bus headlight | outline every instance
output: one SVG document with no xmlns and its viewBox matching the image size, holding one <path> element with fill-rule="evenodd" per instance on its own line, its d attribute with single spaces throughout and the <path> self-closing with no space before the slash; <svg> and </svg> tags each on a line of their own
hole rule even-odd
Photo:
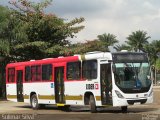
<svg viewBox="0 0 160 120">
<path fill-rule="evenodd" d="M 115 90 L 115 92 L 119 98 L 124 98 L 124 97 L 119 91 Z"/>
</svg>

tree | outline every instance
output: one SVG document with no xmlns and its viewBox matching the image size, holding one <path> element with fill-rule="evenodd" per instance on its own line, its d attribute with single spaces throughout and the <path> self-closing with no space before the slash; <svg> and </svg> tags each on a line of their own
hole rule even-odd
<svg viewBox="0 0 160 120">
<path fill-rule="evenodd" d="M 131 50 L 133 50 L 137 52 L 138 51 L 144 51 L 144 45 L 148 44 L 148 40 L 150 37 L 151 36 L 147 36 L 147 32 L 143 31 L 139 31 L 141 30 L 135 32 L 131 32 L 133 33 L 131 34 L 126 38 L 129 40 L 125 42 L 133 49 Z"/>
<path fill-rule="evenodd" d="M 5 67 L 8 62 L 8 59 L 7 59 L 9 56 L 10 51 L 10 47 L 9 47 L 10 45 L 8 41 L 5 40 L 7 39 L 1 39 L 0 37 L 0 67 L 1 65 L 0 70 L 0 98 L 5 98 L 6 94 L 5 89 L 6 89 L 5 80 Z M 1 6 L 0 7 L 0 36 L 3 36 L 4 35 L 4 31 L 3 31 L 5 27 L 6 27 L 8 23 L 8 19 L 10 12 L 8 8 Z"/>
<path fill-rule="evenodd" d="M 145 45 L 144 49 L 145 47 L 145 52 L 148 53 L 150 63 L 152 66 L 152 76 L 155 80 L 154 82 L 156 83 L 156 76 L 155 75 L 158 69 L 159 72 L 159 60 L 157 55 L 160 51 L 160 40 L 155 40 L 153 41 L 149 44 Z"/>
<path fill-rule="evenodd" d="M 114 49 L 116 49 L 116 51 L 126 50 L 130 51 L 130 47 L 125 44 L 120 44 L 122 45 L 119 44 L 117 45 L 116 46 L 115 44 Z"/>
<path fill-rule="evenodd" d="M 99 41 L 101 41 L 103 45 L 103 46 L 106 50 L 107 52 L 108 50 L 108 46 L 111 46 L 115 44 L 116 43 L 118 43 L 118 40 L 117 40 L 115 35 L 108 33 L 109 34 L 103 33 L 105 34 L 99 35 L 97 36 Z"/>
<path fill-rule="evenodd" d="M 9 42 L 10 46 L 10 55 L 13 60 L 20 61 L 34 59 L 41 59 L 47 57 L 55 57 L 59 56 L 59 48 L 63 49 L 66 46 L 71 42 L 66 38 L 72 37 L 72 39 L 75 35 L 77 33 L 85 27 L 76 25 L 79 24 L 84 21 L 84 18 L 76 18 L 68 22 L 63 19 L 58 17 L 54 14 L 48 14 L 43 11 L 52 1 L 50 0 L 46 0 L 45 2 L 37 3 L 30 2 L 29 0 L 17 0 L 19 1 L 15 1 L 9 2 L 17 9 L 12 9 L 8 20 L 9 21 L 7 26 L 3 29 L 3 33 L 6 33 L 1 36 L 0 37 L 1 39 L 5 39 L 5 41 Z"/>
<path fill-rule="evenodd" d="M 157 59 L 156 61 L 156 65 L 155 66 L 158 72 L 160 72 L 160 59 Z"/>
<path fill-rule="evenodd" d="M 154 65 L 156 64 L 156 61 L 158 57 L 157 55 L 159 51 L 160 53 L 160 40 L 155 40 L 153 41 L 149 44 L 145 45 L 144 48 L 145 52 L 149 54 L 148 55 L 150 59 L 151 64 Z"/>
<path fill-rule="evenodd" d="M 8 18 L 10 13 L 9 9 L 5 8 L 7 7 L 0 6 L 0 12 L 1 10 L 0 15 L 0 36 L 4 36 L 4 31 L 3 31 L 6 26 L 7 26 L 8 22 Z M 9 55 L 10 50 L 9 46 L 9 42 L 4 39 L 1 39 L 0 37 L 0 55 L 5 57 Z"/>
<path fill-rule="evenodd" d="M 109 51 L 108 46 L 114 45 L 114 44 L 118 42 L 118 40 L 117 40 L 115 35 L 111 34 L 104 34 L 96 36 L 98 37 L 98 39 L 90 40 L 86 41 L 85 43 L 81 43 L 71 44 L 67 47 L 61 51 L 61 55 L 62 54 L 66 56 L 75 54 L 83 54 L 88 52 L 97 51 L 107 52 Z"/>
<path fill-rule="evenodd" d="M 84 19 L 85 18 L 76 18 L 70 21 L 65 21 L 65 19 L 60 18 L 54 14 L 48 14 L 43 11 L 52 1 L 51 0 L 47 0 L 43 2 L 39 3 L 30 2 L 29 0 L 14 0 L 9 3 L 15 7 L 15 9 L 9 9 L 5 7 L 0 7 L 0 53 L 5 57 L 5 61 L 1 63 L 1 67 L 0 72 L 3 73 L 0 77 L 0 87 L 0 91 L 4 91 L 2 93 L 5 93 L 5 68 L 6 64 L 12 61 L 21 61 L 35 59 L 41 59 L 47 57 L 56 57 L 60 55 L 60 51 L 66 47 L 70 42 L 67 38 L 73 38 L 75 35 L 77 33 L 85 27 L 77 24 L 83 23 Z"/>
<path fill-rule="evenodd" d="M 103 48 L 103 45 L 101 41 L 97 40 L 94 40 L 90 41 L 92 40 L 88 41 L 90 40 L 86 41 L 85 43 L 78 43 L 69 45 L 67 48 L 62 50 L 61 53 L 62 54 L 65 56 L 67 56 L 77 54 L 83 54 L 88 52 L 99 51 L 106 51 L 106 48 Z"/>
</svg>

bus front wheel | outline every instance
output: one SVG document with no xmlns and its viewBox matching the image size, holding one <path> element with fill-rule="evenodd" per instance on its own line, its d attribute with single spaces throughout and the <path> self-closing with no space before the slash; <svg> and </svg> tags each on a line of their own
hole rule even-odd
<svg viewBox="0 0 160 120">
<path fill-rule="evenodd" d="M 95 113 L 96 111 L 96 105 L 95 100 L 93 95 L 90 95 L 90 102 L 89 100 L 90 105 L 90 109 L 92 113 Z"/>
<path fill-rule="evenodd" d="M 31 96 L 31 105 L 34 110 L 35 110 L 39 109 L 40 105 L 38 104 L 38 100 L 36 94 L 35 94 Z"/>
</svg>

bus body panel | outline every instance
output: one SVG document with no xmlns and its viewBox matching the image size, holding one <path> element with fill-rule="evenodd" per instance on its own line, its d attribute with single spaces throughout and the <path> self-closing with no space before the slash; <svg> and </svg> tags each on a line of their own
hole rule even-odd
<svg viewBox="0 0 160 120">
<path fill-rule="evenodd" d="M 7 84 L 6 87 L 7 96 L 7 100 L 8 100 L 12 101 L 17 102 L 17 93 L 16 88 L 17 90 L 16 84 Z"/>
<path fill-rule="evenodd" d="M 135 104 L 144 99 L 146 99 L 146 103 L 152 103 L 153 99 L 153 91 L 152 84 L 148 92 L 134 93 L 125 93 L 120 90 L 117 86 L 115 82 L 115 75 L 112 67 L 113 63 L 112 54 L 109 52 L 100 52 L 102 53 L 97 53 L 81 55 L 67 57 L 55 58 L 39 60 L 23 62 L 13 63 L 8 64 L 6 68 L 6 79 L 7 95 L 7 99 L 12 101 L 17 102 L 17 90 L 16 81 L 13 83 L 9 83 L 8 80 L 8 69 L 11 68 L 15 68 L 15 78 L 16 80 L 17 74 L 16 76 L 16 71 L 21 70 L 23 71 L 23 90 L 24 102 L 29 103 L 31 98 L 31 94 L 35 93 L 37 96 L 39 104 L 58 104 L 58 102 L 56 102 L 55 85 L 56 84 L 55 73 L 56 69 L 59 68 L 63 67 L 64 73 L 63 71 L 64 92 L 64 99 L 65 99 L 63 104 L 70 105 L 85 105 L 85 97 L 86 93 L 92 94 L 94 97 L 96 106 L 100 106 L 105 105 L 102 101 L 103 97 L 102 96 L 103 94 L 102 89 L 103 89 L 101 81 L 101 65 L 106 65 L 110 66 L 111 78 L 111 83 L 112 89 L 110 95 L 112 99 L 112 103 L 108 104 L 110 105 L 117 106 L 127 106 L 131 104 Z M 93 79 L 83 79 L 81 74 L 81 79 L 79 80 L 67 80 L 67 63 L 70 62 L 77 62 L 77 61 L 81 62 L 82 66 L 83 62 L 88 60 L 96 60 L 97 62 L 97 77 Z M 36 82 L 37 81 L 30 82 L 26 82 L 25 79 L 25 66 L 44 65 L 46 64 L 52 64 L 53 69 L 52 70 L 52 80 L 48 81 L 44 81 Z M 120 98 L 118 97 L 116 92 L 114 91 L 119 91 L 120 93 L 124 98 Z M 105 85 L 108 87 L 108 84 Z"/>
<path fill-rule="evenodd" d="M 31 93 L 36 93 L 37 97 L 39 101 L 39 103 L 43 103 L 40 101 L 45 101 L 43 100 L 49 101 L 45 103 L 49 104 L 50 102 L 53 103 L 54 103 L 54 86 L 53 88 L 54 82 L 47 82 L 45 83 L 41 82 L 39 83 L 31 83 L 33 84 L 29 83 L 25 83 L 23 84 L 24 88 L 23 86 L 24 90 L 23 88 L 24 92 L 24 97 L 25 95 L 24 99 L 31 99 L 30 98 Z M 28 100 L 24 100 L 26 101 Z M 28 102 L 30 102 L 29 100 Z"/>
<path fill-rule="evenodd" d="M 84 105 L 84 96 L 86 92 L 88 92 L 93 93 L 93 94 L 95 97 L 96 100 L 97 98 L 96 103 L 98 105 L 102 105 L 98 103 L 100 102 L 98 101 L 102 102 L 98 99 L 100 97 L 99 86 L 98 82 L 96 81 L 98 80 L 90 81 L 86 80 L 84 81 L 80 81 L 70 82 L 72 81 L 68 82 L 65 82 L 65 90 L 66 104 L 71 104 Z M 89 88 L 90 84 L 91 85 L 97 86 L 97 88 Z M 74 99 L 74 103 L 73 101 Z M 71 99 L 73 100 L 70 100 Z"/>
</svg>

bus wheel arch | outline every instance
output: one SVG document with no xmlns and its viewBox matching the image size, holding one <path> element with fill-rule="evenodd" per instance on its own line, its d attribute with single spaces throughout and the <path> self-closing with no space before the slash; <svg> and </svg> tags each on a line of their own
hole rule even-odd
<svg viewBox="0 0 160 120">
<path fill-rule="evenodd" d="M 32 96 L 32 95 L 36 94 L 36 92 L 31 92 L 30 95 L 30 101 Z"/>
</svg>

